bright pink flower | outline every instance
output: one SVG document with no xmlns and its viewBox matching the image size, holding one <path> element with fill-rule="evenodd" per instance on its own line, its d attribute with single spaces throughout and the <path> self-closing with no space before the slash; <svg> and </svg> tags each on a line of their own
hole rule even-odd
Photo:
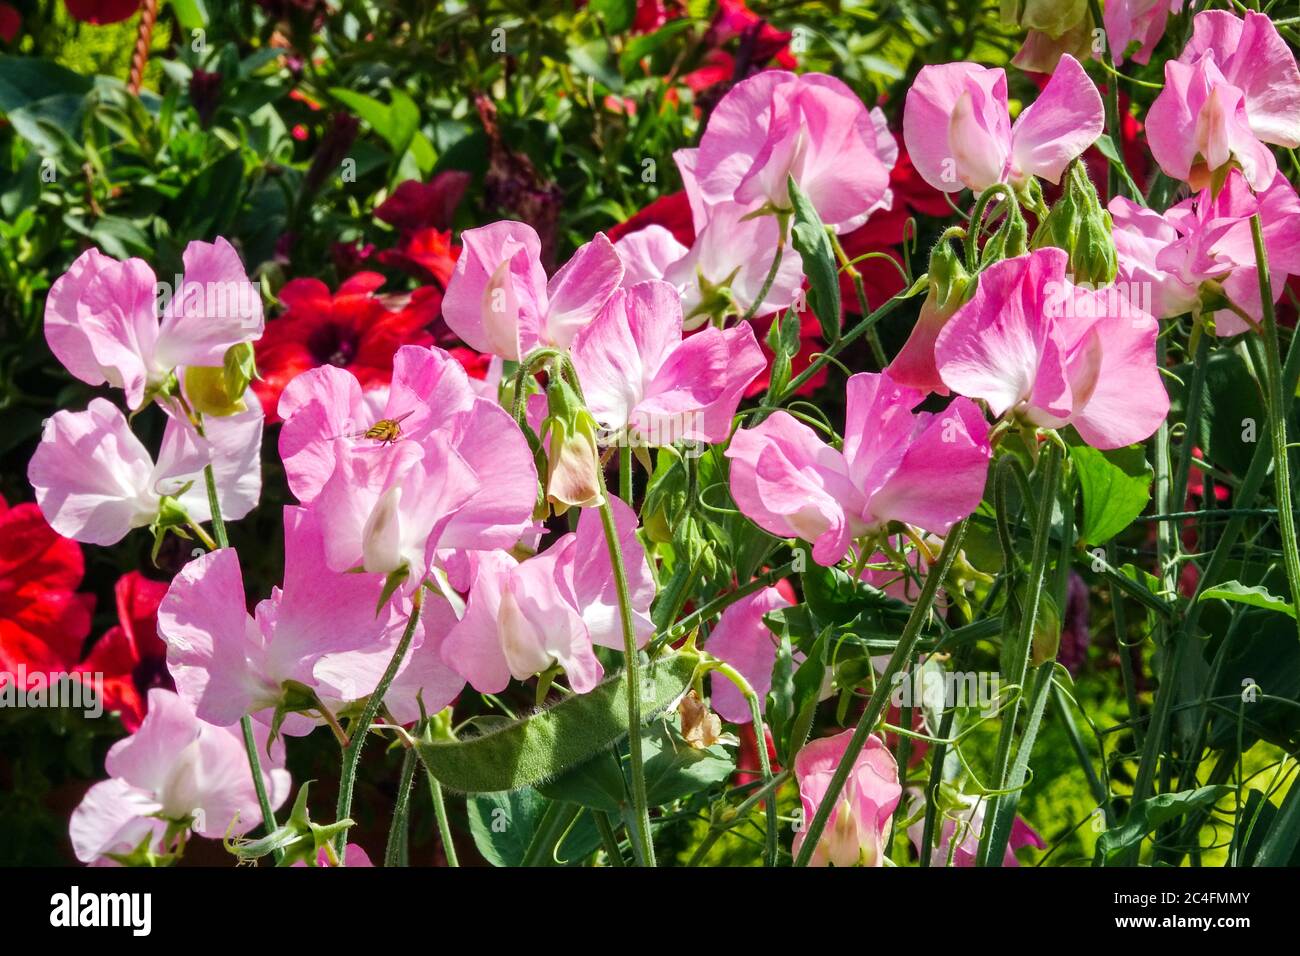
<svg viewBox="0 0 1300 956">
<path fill-rule="evenodd" d="M 937 843 L 932 849 L 930 863 L 931 867 L 972 867 L 976 865 L 988 801 L 977 795 L 959 794 L 960 808 L 943 812 L 941 829 Z M 1015 852 L 1027 845 L 1042 849 L 1047 846 L 1037 832 L 1020 817 L 1015 816 L 1002 863 L 1005 868 L 1020 865 Z M 924 820 L 919 820 L 908 828 L 909 838 L 919 852 L 924 830 Z M 912 814 L 918 813 L 922 802 L 919 798 L 912 803 Z"/>
<path fill-rule="evenodd" d="M 406 567 L 417 586 L 442 550 L 511 547 L 530 524 L 536 489 L 536 470 L 526 440 L 507 412 L 493 401 L 478 397 L 462 366 L 442 350 L 406 346 L 395 355 L 393 381 L 382 414 L 353 377 L 342 370 L 323 367 L 301 375 L 283 393 L 279 411 L 286 421 L 279 442 L 290 487 L 303 504 L 318 503 L 330 519 L 325 523 L 326 550 L 331 568 L 341 571 L 360 566 L 369 571 L 389 573 Z M 365 431 L 382 418 L 399 423 L 400 434 L 395 442 L 365 438 Z"/>
<path fill-rule="evenodd" d="M 616 291 L 596 319 L 573 340 L 572 356 L 590 412 L 603 427 L 621 435 L 625 428 L 653 447 L 684 440 L 724 443 L 730 435 L 731 421 L 744 390 L 766 364 L 748 322 L 727 330 L 708 327 L 683 340 L 681 300 L 674 288 L 663 281 L 649 281 Z"/>
<path fill-rule="evenodd" d="M 922 67 L 906 97 L 903 126 L 908 153 L 922 177 L 934 188 L 953 193 L 967 187 L 978 193 L 1001 181 L 1019 186 L 1034 175 L 1058 184 L 1065 167 L 1097 139 L 1104 127 L 1104 109 L 1100 95 L 1078 61 L 1066 53 L 1036 101 L 1023 110 L 1013 125 L 1008 117 L 1006 76 L 1002 68 L 986 68 L 967 61 Z"/>
<path fill-rule="evenodd" d="M 35 504 L 27 503 L 12 507 L 0 496 L 0 688 L 22 671 L 29 675 L 67 672 L 79 657 L 83 641 L 89 633 L 94 605 L 94 595 L 77 593 L 83 577 L 84 563 L 80 547 L 73 541 L 56 533 L 48 524 Z"/>
<path fill-rule="evenodd" d="M 371 693 L 407 623 L 410 608 L 393 601 L 375 613 L 385 585 L 382 574 L 332 572 L 326 563 L 321 530 L 315 512 L 291 506 L 285 509 L 285 572 L 283 585 L 258 604 L 253 615 L 247 614 L 244 585 L 237 555 L 230 548 L 211 552 L 187 564 L 173 581 L 158 611 L 159 633 L 168 646 L 168 665 L 180 694 L 203 719 L 224 727 L 252 714 L 265 723 L 284 695 L 284 681 L 294 681 L 312 689 L 331 711 Z M 424 688 L 425 703 L 436 711 L 452 700 L 462 685 L 444 670 Z M 285 720 L 284 733 L 298 735 L 310 732 L 316 724 L 310 715 L 294 715 Z M 430 630 L 416 632 L 415 646 L 439 637 Z M 383 664 L 376 671 L 369 658 L 383 656 Z M 407 703 L 414 704 L 414 687 Z"/>
<path fill-rule="evenodd" d="M 152 269 L 140 259 L 114 260 L 93 249 L 85 251 L 51 288 L 45 308 L 45 336 L 52 352 L 74 376 L 92 385 L 107 383 L 125 390 L 130 408 L 139 409 L 148 390 L 159 387 L 178 366 L 221 366 L 228 347 L 256 340 L 263 332 L 261 295 L 248 278 L 238 255 L 228 241 L 219 238 L 216 243 L 190 242 L 182 256 L 185 270 L 180 286 L 172 291 L 159 323 L 157 310 L 161 289 Z"/>
<path fill-rule="evenodd" d="M 899 386 L 883 373 L 860 373 L 849 378 L 847 389 L 847 419 L 842 452 L 825 443 L 811 428 L 784 412 L 776 412 L 758 426 L 736 432 L 725 455 L 731 459 L 730 486 L 734 500 L 745 515 L 774 536 L 800 538 L 813 544 L 813 560 L 831 566 L 843 558 L 853 540 L 882 531 L 890 521 L 901 521 L 940 535 L 978 506 L 983 492 L 990 453 L 987 422 L 972 401 L 958 398 L 943 413 L 911 412 L 925 398 L 921 392 Z"/>
<path fill-rule="evenodd" d="M 1168 176 L 1190 182 L 1196 189 L 1209 184 L 1209 174 L 1235 157 L 1253 188 L 1263 189 L 1273 180 L 1278 167 L 1265 143 L 1291 148 L 1300 147 L 1300 74 L 1295 57 L 1267 15 L 1248 11 L 1244 20 L 1224 10 L 1198 12 L 1193 22 L 1193 35 L 1178 60 L 1165 63 L 1165 86 L 1147 112 L 1147 135 L 1152 154 Z"/>
<path fill-rule="evenodd" d="M 59 411 L 46 421 L 41 440 L 28 466 L 28 477 L 45 518 L 60 533 L 88 544 L 110 545 L 122 539 L 131 529 L 150 525 L 158 515 L 163 496 L 172 496 L 196 523 L 210 518 L 203 468 L 212 463 L 222 512 L 226 520 L 237 520 L 250 512 L 259 500 L 261 488 L 260 454 L 263 419 L 260 405 L 249 392 L 247 410 L 228 417 L 208 418 L 203 438 L 184 420 L 169 413 L 157 462 L 130 429 L 124 414 L 106 399 L 94 398 L 84 412 Z"/>
<path fill-rule="evenodd" d="M 823 74 L 798 75 L 771 69 L 759 73 L 733 87 L 714 109 L 700 143 L 696 172 L 702 196 L 708 204 L 733 203 L 751 210 L 769 203 L 782 210 L 791 207 L 786 183 L 791 175 L 827 225 L 840 234 L 861 225 L 875 208 L 888 208 L 889 169 L 896 157 L 896 147 L 884 128 L 883 116 L 873 116 L 845 83 Z"/>
<path fill-rule="evenodd" d="M 527 224 L 507 220 L 461 233 L 462 248 L 443 301 L 443 313 L 448 326 L 473 348 L 516 361 L 540 346 L 567 348 L 578 330 L 590 322 L 623 279 L 623 265 L 608 238 L 602 232 L 581 248 L 548 282 L 541 263 L 541 242 L 535 230 Z"/>
<path fill-rule="evenodd" d="M 776 639 L 764 621 L 764 615 L 792 604 L 776 587 L 767 587 L 727 607 L 705 643 L 708 653 L 730 665 L 744 677 L 755 691 L 762 713 L 770 689 L 777 650 Z M 711 686 L 710 695 L 712 708 L 722 719 L 732 723 L 743 724 L 753 720 L 748 703 L 738 688 L 727 678 L 716 673 L 710 676 Z"/>
<path fill-rule="evenodd" d="M 882 866 L 893 813 L 901 795 L 896 761 L 881 740 L 873 735 L 859 754 L 810 860 L 812 866 Z M 817 813 L 834 772 L 844 755 L 853 732 L 848 730 L 834 736 L 812 740 L 801 749 L 795 759 L 794 771 L 799 786 L 805 826 Z M 792 850 L 797 856 L 807 833 L 801 829 L 795 836 Z"/>
<path fill-rule="evenodd" d="M 1164 217 L 1178 234 L 1177 241 L 1169 243 L 1156 255 L 1156 268 L 1163 278 L 1162 289 L 1173 287 L 1193 294 L 1193 299 L 1175 298 L 1174 304 L 1185 312 L 1195 300 L 1195 291 L 1205 280 L 1218 280 L 1228 298 L 1257 322 L 1265 318 L 1255 260 L 1255 239 L 1251 231 L 1251 217 L 1259 212 L 1275 299 L 1281 299 L 1288 277 L 1300 273 L 1300 197 L 1280 171 L 1265 189 L 1253 194 L 1243 174 L 1233 169 L 1215 196 L 1208 189 L 1168 210 Z M 1214 329 L 1222 336 L 1234 336 L 1250 326 L 1231 309 L 1214 312 Z"/>
<path fill-rule="evenodd" d="M 1103 19 L 1110 48 L 1116 65 L 1124 64 L 1127 49 L 1135 41 L 1140 42 L 1140 48 L 1133 53 L 1132 59 L 1141 64 L 1147 64 L 1154 49 L 1165 31 L 1169 14 L 1180 12 L 1185 0 L 1108 0 L 1103 11 Z"/>
<path fill-rule="evenodd" d="M 365 850 L 360 846 L 354 843 L 347 843 L 345 851 L 345 868 L 372 868 L 374 865 Z M 331 868 L 328 850 L 323 846 L 319 851 L 314 866 L 322 868 Z M 312 866 L 303 859 L 292 864 L 292 868 Z"/>
<path fill-rule="evenodd" d="M 520 563 L 501 550 L 478 555 L 465 614 L 442 643 L 442 660 L 482 693 L 497 693 L 505 689 L 511 677 L 522 681 L 557 664 L 565 670 L 571 689 L 586 694 L 600 681 L 604 670 L 593 652 L 593 644 L 620 650 L 624 647 L 615 582 L 600 519 L 592 509 L 582 511 L 577 530 L 560 538 L 544 552 Z M 638 647 L 655 632 L 648 613 L 656 591 L 644 550 L 636 536 L 637 518 L 632 509 L 611 494 L 610 501 L 628 575 Z"/>
<path fill-rule="evenodd" d="M 1074 285 L 1066 275 L 1068 256 L 1063 250 L 1049 247 L 993 264 L 980 274 L 975 296 L 959 308 L 939 334 L 935 346 L 936 363 L 945 384 L 959 394 L 985 400 L 995 417 L 1011 411 L 1039 427 L 1058 428 L 1071 423 L 1090 446 L 1112 449 L 1143 440 L 1155 431 L 1169 409 L 1169 400 L 1158 371 L 1155 353 L 1156 321 L 1115 287 L 1093 291 Z"/>
<path fill-rule="evenodd" d="M 169 823 L 186 823 L 200 836 L 215 839 L 246 833 L 261 823 L 259 806 L 240 728 L 217 726 L 199 719 L 186 701 L 170 691 L 155 688 L 149 692 L 148 712 L 137 732 L 113 745 L 104 763 L 110 779 L 93 785 L 71 816 L 70 833 L 76 858 L 87 863 L 108 863 L 107 854 L 129 854 L 147 840 L 149 850 L 162 853 L 171 849 L 162 843 Z M 284 767 L 283 745 L 273 747 L 268 765 L 263 731 L 258 747 L 264 761 L 263 780 L 272 808 L 278 808 L 288 797 L 291 781 Z"/>
<path fill-rule="evenodd" d="M 166 645 L 157 634 L 157 613 L 159 605 L 168 588 L 167 583 L 148 579 L 135 570 L 119 578 L 114 590 L 118 622 L 96 641 L 89 654 L 75 669 L 84 681 L 102 675 L 105 710 L 118 713 L 127 732 L 136 732 L 145 714 L 146 696 L 152 688 L 173 689 L 173 682 L 166 666 Z"/>
</svg>

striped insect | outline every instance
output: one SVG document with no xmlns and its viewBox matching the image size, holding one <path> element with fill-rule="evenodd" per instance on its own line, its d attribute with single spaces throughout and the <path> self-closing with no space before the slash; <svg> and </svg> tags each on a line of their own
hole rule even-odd
<svg viewBox="0 0 1300 956">
<path fill-rule="evenodd" d="M 380 419 L 366 429 L 351 433 L 343 433 L 332 438 L 370 439 L 384 445 L 392 444 L 399 440 L 402 434 L 400 423 L 412 414 L 414 409 L 394 418 Z"/>
</svg>

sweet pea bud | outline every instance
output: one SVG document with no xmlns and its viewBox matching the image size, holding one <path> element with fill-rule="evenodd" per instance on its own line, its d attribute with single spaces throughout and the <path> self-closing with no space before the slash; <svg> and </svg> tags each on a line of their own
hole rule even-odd
<svg viewBox="0 0 1300 956">
<path fill-rule="evenodd" d="M 240 343 L 227 350 L 222 367 L 190 367 L 185 370 L 184 392 L 191 406 L 196 412 L 215 417 L 224 417 L 245 411 L 247 407 L 243 399 L 249 384 L 256 374 L 253 346 L 249 343 Z"/>
<path fill-rule="evenodd" d="M 560 374 L 554 374 L 547 388 L 548 410 L 547 426 L 550 439 L 547 467 L 546 496 L 556 514 L 564 513 L 571 507 L 596 507 L 603 503 L 597 435 L 597 424 L 576 393 Z"/>
<path fill-rule="evenodd" d="M 1006 24 L 1043 32 L 1054 38 L 1060 37 L 1067 31 L 1079 26 L 1089 14 L 1088 0 L 1002 0 L 1000 7 L 1001 19 Z"/>
<path fill-rule="evenodd" d="M 949 316 L 966 300 L 968 293 L 972 291 L 970 274 L 966 271 L 951 242 L 945 239 L 939 242 L 931 253 L 928 270 L 930 286 L 926 302 L 944 316 Z"/>
<path fill-rule="evenodd" d="M 1053 598 L 1048 593 L 1041 593 L 1038 610 L 1035 620 L 1031 645 L 1030 663 L 1035 667 L 1055 660 L 1059 650 L 1061 627 L 1060 613 Z"/>
<path fill-rule="evenodd" d="M 1033 250 L 1053 245 L 1065 250 L 1069 257 L 1069 268 L 1075 283 L 1089 283 L 1097 287 L 1112 282 L 1117 275 L 1117 255 L 1112 233 L 1112 218 L 1102 207 L 1096 191 L 1088 177 L 1083 163 L 1075 161 L 1068 170 L 1062 195 L 1037 227 L 1030 245 Z"/>
</svg>

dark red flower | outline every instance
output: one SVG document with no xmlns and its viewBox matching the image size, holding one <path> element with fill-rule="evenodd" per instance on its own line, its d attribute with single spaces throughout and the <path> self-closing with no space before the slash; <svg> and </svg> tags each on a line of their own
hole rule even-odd
<svg viewBox="0 0 1300 956">
<path fill-rule="evenodd" d="M 20 12 L 9 3 L 0 3 L 0 38 L 6 43 L 12 43 L 21 31 L 22 19 Z"/>
<path fill-rule="evenodd" d="M 669 230 L 678 241 L 688 247 L 694 242 L 695 233 L 689 201 L 684 189 L 659 197 L 625 221 L 606 230 L 607 237 L 613 242 L 653 224 L 660 225 Z"/>
<path fill-rule="evenodd" d="M 134 733 L 145 716 L 148 690 L 157 687 L 173 690 L 174 684 L 166 666 L 166 646 L 157 633 L 157 609 L 168 588 L 166 583 L 145 578 L 134 570 L 120 577 L 114 589 L 119 622 L 96 641 L 89 654 L 75 671 L 88 676 L 102 674 L 105 710 L 118 712 L 126 731 Z"/>
<path fill-rule="evenodd" d="M 774 58 L 782 68 L 793 70 L 799 65 L 788 46 L 793 34 L 776 29 L 761 16 L 748 8 L 745 0 L 720 0 L 719 7 L 705 39 L 706 44 L 717 47 L 735 37 L 741 37 L 753 44 L 748 57 L 753 64 L 764 65 Z"/>
<path fill-rule="evenodd" d="M 438 174 L 428 183 L 412 180 L 403 181 L 375 211 L 376 217 L 405 233 L 432 227 L 438 230 L 449 230 L 452 225 L 455 211 L 462 199 L 472 179 L 469 173 L 456 170 L 450 170 Z"/>
<path fill-rule="evenodd" d="M 380 263 L 403 271 L 421 280 L 436 282 L 441 290 L 445 290 L 451 276 L 460 248 L 452 244 L 451 232 L 429 227 L 417 230 L 404 236 L 396 248 L 381 251 L 376 255 Z"/>
<path fill-rule="evenodd" d="M 253 383 L 269 421 L 279 421 L 276 409 L 282 390 L 297 374 L 328 363 L 351 371 L 364 387 L 390 382 L 394 352 L 403 344 L 430 345 L 433 341 L 429 328 L 440 310 L 441 292 L 426 287 L 402 297 L 382 297 L 374 294 L 386 279 L 378 273 L 362 272 L 345 280 L 334 294 L 317 278 L 292 279 L 279 293 L 286 311 L 266 324 L 265 335 L 255 344 L 260 380 Z"/>
<path fill-rule="evenodd" d="M 195 69 L 192 74 L 189 85 L 189 98 L 199 116 L 202 127 L 207 127 L 211 122 L 220 103 L 223 78 L 221 73 Z"/>
<path fill-rule="evenodd" d="M 70 15 L 80 21 L 96 25 L 103 25 L 119 22 L 130 18 L 140 6 L 140 0 L 66 0 L 66 6 Z"/>
<path fill-rule="evenodd" d="M 12 680 L 20 668 L 28 674 L 70 671 L 81 656 L 82 645 L 89 632 L 94 604 L 94 595 L 77 593 L 85 570 L 80 545 L 55 533 L 46 522 L 37 505 L 30 502 L 12 507 L 0 496 L 0 687 Z"/>
<path fill-rule="evenodd" d="M 336 270 L 341 277 L 347 277 L 360 270 L 366 262 L 376 255 L 376 247 L 371 243 L 364 243 L 357 240 L 349 243 L 339 242 L 332 244 L 330 254 Z"/>
</svg>

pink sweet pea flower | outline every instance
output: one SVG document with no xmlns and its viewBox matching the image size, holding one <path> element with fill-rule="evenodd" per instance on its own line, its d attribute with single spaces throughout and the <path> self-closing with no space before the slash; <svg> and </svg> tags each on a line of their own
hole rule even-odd
<svg viewBox="0 0 1300 956">
<path fill-rule="evenodd" d="M 45 422 L 42 438 L 28 466 L 28 477 L 47 521 L 60 533 L 88 544 L 111 545 L 121 540 L 131 529 L 151 525 L 158 515 L 163 496 L 173 496 L 193 521 L 202 523 L 210 518 L 203 468 L 212 463 L 222 512 L 227 520 L 241 519 L 257 505 L 261 489 L 260 453 L 263 418 L 261 408 L 249 392 L 246 411 L 228 417 L 207 419 L 203 438 L 185 420 L 169 414 L 157 462 L 133 433 L 121 411 L 105 398 L 93 399 L 84 412 L 58 411 Z"/>
<path fill-rule="evenodd" d="M 800 538 L 813 544 L 813 559 L 823 565 L 833 565 L 845 556 L 852 540 L 881 532 L 892 521 L 900 521 L 940 535 L 978 506 L 984 488 L 990 451 L 987 422 L 973 402 L 959 397 L 940 414 L 910 411 L 925 398 L 921 392 L 899 386 L 884 373 L 860 373 L 849 378 L 847 389 L 847 418 L 842 452 L 825 443 L 811 428 L 784 412 L 776 412 L 758 426 L 737 431 L 725 455 L 731 459 L 730 488 L 740 510 L 769 534 Z"/>
<path fill-rule="evenodd" d="M 644 281 L 663 278 L 668 268 L 687 254 L 688 248 L 680 243 L 668 229 L 656 222 L 616 240 L 614 247 L 624 267 L 623 287 L 628 287 Z"/>
<path fill-rule="evenodd" d="M 410 609 L 391 602 L 375 614 L 384 586 L 383 575 L 333 572 L 326 564 L 321 529 L 314 511 L 289 506 L 285 510 L 285 573 L 283 585 L 248 614 L 238 557 L 232 549 L 219 549 L 188 563 L 174 579 L 158 611 L 159 633 L 168 646 L 168 666 L 179 692 L 201 718 L 224 727 L 252 714 L 265 723 L 284 695 L 284 682 L 293 681 L 311 689 L 332 710 L 370 694 L 406 625 Z M 424 695 L 427 705 L 436 710 L 448 704 L 463 685 L 444 673 L 434 676 Z M 307 734 L 317 725 L 312 715 L 292 714 L 284 723 L 285 734 Z M 384 657 L 378 672 L 366 662 L 370 654 Z M 428 640 L 432 630 L 416 633 L 415 644 Z M 348 667 L 350 651 L 359 654 Z"/>
<path fill-rule="evenodd" d="M 1259 213 L 1275 302 L 1283 297 L 1288 277 L 1300 274 L 1300 195 L 1279 170 L 1265 188 L 1251 192 L 1242 173 L 1232 170 L 1216 197 L 1204 190 L 1197 198 L 1180 203 L 1166 214 L 1178 229 L 1191 237 L 1190 249 L 1179 243 L 1161 253 L 1157 264 L 1184 279 L 1209 276 L 1219 279 L 1228 298 L 1259 323 L 1263 317 L 1253 237 L 1250 218 Z M 1246 331 L 1251 326 L 1229 309 L 1215 312 L 1216 330 L 1220 335 L 1231 335 Z"/>
<path fill-rule="evenodd" d="M 1019 187 L 1034 175 L 1058 184 L 1064 169 L 1096 140 L 1104 128 L 1104 109 L 1100 95 L 1079 61 L 1066 53 L 1036 101 L 1023 110 L 1013 125 L 1009 119 L 1005 71 L 965 62 L 923 66 L 906 97 L 903 126 L 906 148 L 919 174 L 935 189 L 955 193 L 966 187 L 978 193 L 1001 181 Z"/>
<path fill-rule="evenodd" d="M 1197 189 L 1209 184 L 1211 173 L 1236 158 L 1252 187 L 1262 190 L 1273 180 L 1278 168 L 1267 143 L 1290 148 L 1300 147 L 1300 74 L 1295 57 L 1267 15 L 1248 11 L 1244 20 L 1225 10 L 1198 12 L 1193 22 L 1193 35 L 1178 60 L 1165 63 L 1165 86 L 1147 111 L 1146 132 L 1153 157 L 1169 176 L 1189 182 Z"/>
<path fill-rule="evenodd" d="M 884 129 L 883 115 L 873 115 L 843 82 L 822 74 L 797 75 L 781 70 L 765 70 L 735 85 L 716 106 L 700 141 L 697 170 L 700 192 L 708 204 L 731 203 L 751 210 L 770 204 L 777 209 L 790 209 L 787 183 L 791 175 L 828 226 L 841 235 L 863 224 L 874 209 L 889 207 L 889 171 L 897 155 L 896 145 Z"/>
<path fill-rule="evenodd" d="M 238 255 L 228 241 L 219 238 L 216 243 L 190 242 L 182 256 L 185 270 L 180 286 L 173 291 L 160 320 L 157 313 L 161 287 L 150 266 L 136 258 L 120 262 L 90 248 L 52 286 L 46 303 L 45 330 L 49 348 L 74 376 L 92 385 L 107 383 L 125 390 L 129 407 L 139 409 L 148 391 L 162 386 L 178 366 L 220 366 L 229 347 L 261 338 L 264 321 L 260 293 L 248 279 Z"/>
<path fill-rule="evenodd" d="M 465 614 L 442 642 L 442 660 L 482 693 L 500 693 L 513 677 L 522 681 L 557 664 L 565 669 L 571 689 L 585 694 L 598 684 L 604 672 L 594 653 L 593 644 L 622 650 L 623 642 L 615 582 L 599 515 L 584 509 L 575 532 L 563 536 L 541 554 L 520 562 L 501 551 L 479 554 Z M 655 630 L 648 613 L 656 591 L 644 550 L 636 536 L 637 519 L 633 510 L 613 495 L 609 498 L 625 561 L 638 646 L 643 646 Z"/>
<path fill-rule="evenodd" d="M 705 643 L 708 653 L 728 664 L 745 677 L 755 692 L 762 712 L 772 683 L 772 674 L 777 652 L 777 641 L 763 619 L 764 615 L 792 604 L 776 587 L 768 587 L 743 598 L 726 608 Z M 752 719 L 748 703 L 738 688 L 728 679 L 715 673 L 710 677 L 711 685 L 710 695 L 712 708 L 722 719 L 735 724 L 749 723 Z"/>
<path fill-rule="evenodd" d="M 859 754 L 810 860 L 812 866 L 882 866 L 893 813 L 901 795 L 896 761 L 881 740 L 873 734 Z M 811 821 L 819 809 L 833 774 L 844 755 L 853 732 L 848 730 L 836 735 L 809 741 L 796 755 L 794 770 L 799 786 L 804 822 Z M 794 836 L 792 851 L 797 856 L 807 833 L 803 829 Z"/>
<path fill-rule="evenodd" d="M 944 812 L 938 841 L 931 851 L 930 867 L 972 867 L 976 866 L 988 799 L 975 795 L 959 794 L 960 808 Z M 1039 834 L 1019 816 L 1015 816 L 1001 866 L 1014 867 L 1020 865 L 1015 852 L 1028 845 L 1042 850 L 1047 846 Z M 909 838 L 919 853 L 924 832 L 924 820 L 919 819 L 908 828 Z M 924 799 L 917 795 L 911 806 L 911 815 L 918 814 Z"/>
<path fill-rule="evenodd" d="M 623 279 L 623 263 L 603 232 L 577 250 L 573 257 L 548 281 L 541 263 L 541 242 L 534 229 L 525 223 L 505 220 L 461 233 L 462 250 L 443 298 L 442 311 L 448 326 L 472 348 L 516 362 L 540 346 L 566 349 L 579 329 L 590 322 Z"/>
<path fill-rule="evenodd" d="M 1127 49 L 1135 41 L 1141 42 L 1140 48 L 1133 53 L 1132 59 L 1141 64 L 1147 64 L 1154 49 L 1165 31 L 1169 14 L 1181 12 L 1185 0 L 1108 0 L 1103 9 L 1103 19 L 1110 48 L 1116 65 L 1124 64 Z"/>
<path fill-rule="evenodd" d="M 731 421 L 746 387 L 767 365 L 748 322 L 726 330 L 708 327 L 683 340 L 681 299 L 674 288 L 663 281 L 649 281 L 616 291 L 593 323 L 580 332 L 572 345 L 572 356 L 590 412 L 603 427 L 621 435 L 627 432 L 654 447 L 681 441 L 725 442 L 730 434 Z"/>
<path fill-rule="evenodd" d="M 373 868 L 374 864 L 362 847 L 354 843 L 347 843 L 345 850 L 343 868 Z M 318 852 L 314 866 L 320 868 L 333 868 L 341 865 L 336 862 L 331 862 L 330 855 L 331 850 L 323 846 Z M 299 860 L 292 864 L 290 868 L 307 867 L 313 865 L 304 860 Z"/>
<path fill-rule="evenodd" d="M 1157 319 L 1169 318 L 1190 312 L 1199 298 L 1198 282 L 1193 279 L 1186 280 L 1159 267 L 1158 260 L 1162 251 L 1181 240 L 1179 232 L 1166 216 L 1121 196 L 1114 196 L 1106 206 L 1112 218 L 1113 227 L 1112 234 L 1117 254 L 1118 271 L 1116 285 L 1125 285 L 1132 290 L 1150 290 L 1149 312 Z"/>
<path fill-rule="evenodd" d="M 536 470 L 526 440 L 507 412 L 495 402 L 479 396 L 459 363 L 441 350 L 405 345 L 395 354 L 393 381 L 383 406 L 346 371 L 324 366 L 297 376 L 284 391 L 278 411 L 285 420 L 279 443 L 290 487 L 304 504 L 318 503 L 331 518 L 324 526 L 329 564 L 339 572 L 359 566 L 368 571 L 388 573 L 407 567 L 417 585 L 441 550 L 511 547 L 530 525 L 536 490 Z M 401 431 L 394 442 L 365 438 L 365 431 L 381 419 L 396 422 Z"/>
<path fill-rule="evenodd" d="M 1068 256 L 1063 250 L 1049 247 L 993 264 L 980 274 L 975 295 L 957 310 L 936 339 L 935 360 L 945 385 L 959 394 L 985 400 L 995 417 L 1012 411 L 1036 426 L 1055 429 L 1072 423 L 1084 440 L 1098 449 L 1112 449 L 1143 440 L 1155 431 L 1169 409 L 1169 400 L 1158 371 L 1155 353 L 1156 321 L 1118 289 L 1089 290 L 1072 284 L 1066 274 Z"/>
<path fill-rule="evenodd" d="M 84 863 L 112 864 L 107 854 L 129 854 L 147 840 L 150 851 L 164 854 L 172 848 L 162 845 L 169 823 L 188 823 L 195 834 L 219 840 L 228 834 L 243 835 L 263 822 L 240 728 L 215 725 L 198 718 L 190 704 L 172 691 L 156 688 L 149 691 L 147 713 L 138 731 L 112 745 L 104 764 L 111 779 L 93 785 L 71 816 L 70 833 L 75 855 Z M 283 745 L 273 746 L 268 765 L 263 731 L 258 742 L 264 763 L 263 780 L 272 808 L 278 808 L 288 798 L 291 782 L 284 764 Z"/>
</svg>

